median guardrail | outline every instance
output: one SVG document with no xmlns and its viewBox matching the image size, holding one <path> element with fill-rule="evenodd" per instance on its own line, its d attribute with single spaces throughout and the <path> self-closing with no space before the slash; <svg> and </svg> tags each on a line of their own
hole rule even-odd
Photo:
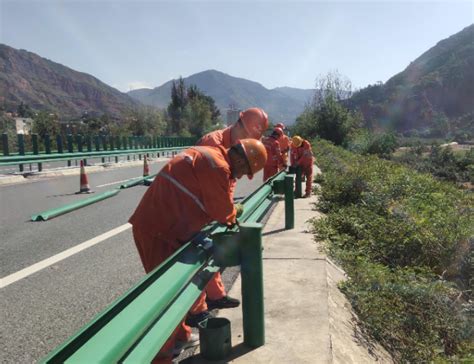
<svg viewBox="0 0 474 364">
<path fill-rule="evenodd" d="M 71 166 L 71 160 L 75 160 L 89 158 L 102 158 L 105 163 L 104 158 L 114 156 L 116 157 L 116 163 L 118 156 L 151 153 L 158 153 L 173 152 L 195 144 L 197 138 L 191 137 L 187 138 L 181 137 L 141 137 L 87 136 L 84 138 L 80 135 L 67 135 L 67 148 L 63 147 L 64 143 L 61 135 L 56 136 L 56 150 L 52 149 L 51 139 L 48 134 L 43 138 L 44 150 L 40 151 L 38 138 L 37 134 L 29 135 L 18 134 L 16 143 L 18 151 L 14 153 L 11 153 L 7 134 L 2 134 L 2 147 L 3 155 L 0 155 L 0 166 L 19 165 L 20 172 L 23 172 L 23 164 L 38 163 L 38 171 L 42 168 L 41 164 L 46 162 L 59 161 L 63 160 L 68 161 L 68 166 Z M 25 137 L 29 137 L 29 143 L 25 143 Z M 27 151 L 26 144 L 30 145 L 31 150 Z"/>
<path fill-rule="evenodd" d="M 192 306 L 214 273 L 221 269 L 215 261 L 213 253 L 206 248 L 191 241 L 184 245 L 164 262 L 63 344 L 43 359 L 42 363 L 71 363 L 104 362 L 142 363 L 151 361 Z M 238 220 L 240 225 L 230 231 L 240 233 L 239 253 L 242 275 L 242 301 L 244 332 L 244 343 L 252 347 L 264 345 L 263 286 L 261 248 L 261 221 L 271 205 L 273 193 L 285 193 L 285 204 L 293 205 L 293 177 L 281 172 L 268 181 L 241 202 L 245 210 Z M 215 223 L 208 226 L 200 233 L 212 236 L 229 230 Z M 292 206 L 285 209 L 285 226 L 291 226 L 292 216 L 287 215 L 294 210 Z"/>
</svg>

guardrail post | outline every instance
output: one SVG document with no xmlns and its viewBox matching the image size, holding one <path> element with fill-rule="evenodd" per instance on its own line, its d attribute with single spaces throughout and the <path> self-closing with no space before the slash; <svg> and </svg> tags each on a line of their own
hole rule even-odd
<svg viewBox="0 0 474 364">
<path fill-rule="evenodd" d="M 20 156 L 25 154 L 24 141 L 24 135 L 22 134 L 17 134 L 18 142 L 18 148 Z M 19 171 L 22 172 L 24 171 L 24 167 L 23 164 L 19 164 Z"/>
<path fill-rule="evenodd" d="M 35 154 L 35 155 L 39 154 L 38 141 L 38 136 L 37 134 L 33 134 L 31 135 L 32 139 L 33 154 Z"/>
<path fill-rule="evenodd" d="M 73 138 L 72 140 L 73 136 L 70 134 L 68 134 L 67 137 L 67 143 L 68 153 L 73 153 Z"/>
<path fill-rule="evenodd" d="M 2 144 L 3 154 L 4 156 L 8 156 L 9 154 L 8 135 L 7 133 L 3 133 L 2 136 Z"/>
<path fill-rule="evenodd" d="M 285 229 L 294 229 L 294 193 L 293 189 L 294 183 L 294 175 L 288 175 L 284 177 L 285 197 Z"/>
<path fill-rule="evenodd" d="M 105 136 L 101 135 L 100 135 L 100 141 L 102 145 L 102 150 L 107 151 L 107 146 Z"/>
<path fill-rule="evenodd" d="M 51 145 L 50 136 L 49 134 L 45 134 L 44 138 L 45 148 L 45 153 L 47 154 L 51 154 Z"/>
<path fill-rule="evenodd" d="M 295 174 L 295 194 L 294 198 L 301 198 L 302 196 L 302 178 L 301 167 L 297 166 L 293 166 L 289 168 L 289 173 L 294 174 Z"/>
<path fill-rule="evenodd" d="M 82 153 L 83 151 L 83 142 L 82 135 L 78 134 L 76 137 L 76 140 L 78 148 L 78 152 Z"/>
<path fill-rule="evenodd" d="M 62 136 L 59 134 L 57 135 L 56 136 L 57 152 L 59 153 L 63 153 L 63 145 Z"/>
<path fill-rule="evenodd" d="M 100 151 L 100 137 L 97 135 L 95 135 L 93 139 L 94 139 L 94 143 L 95 151 Z"/>
<path fill-rule="evenodd" d="M 241 262 L 242 307 L 243 321 L 244 343 L 250 347 L 254 348 L 264 345 L 265 341 L 264 310 L 263 279 L 262 252 L 262 241 L 261 236 L 262 228 L 262 224 L 258 223 L 242 223 L 239 228 L 240 232 Z"/>
<path fill-rule="evenodd" d="M 68 153 L 73 153 L 73 141 L 72 136 L 73 135 L 69 134 L 67 136 L 67 143 Z M 68 160 L 67 162 L 67 166 L 70 167 L 71 165 L 71 160 Z"/>
<path fill-rule="evenodd" d="M 90 134 L 89 133 L 86 137 L 86 141 L 87 149 L 88 152 L 92 152 L 92 139 Z"/>
</svg>

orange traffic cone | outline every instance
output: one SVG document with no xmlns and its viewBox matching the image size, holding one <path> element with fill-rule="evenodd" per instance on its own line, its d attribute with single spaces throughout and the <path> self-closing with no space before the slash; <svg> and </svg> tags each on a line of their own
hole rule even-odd
<svg viewBox="0 0 474 364">
<path fill-rule="evenodd" d="M 149 176 L 149 168 L 147 160 L 147 155 L 144 155 L 144 160 L 143 173 L 143 177 Z"/>
<path fill-rule="evenodd" d="M 83 159 L 80 162 L 80 191 L 76 193 L 78 194 L 81 193 L 91 193 L 91 190 L 89 185 L 88 178 L 85 171 Z"/>
</svg>

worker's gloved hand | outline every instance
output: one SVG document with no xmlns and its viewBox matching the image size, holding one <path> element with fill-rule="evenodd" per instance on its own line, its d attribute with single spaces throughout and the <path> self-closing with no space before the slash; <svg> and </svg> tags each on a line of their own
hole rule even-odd
<svg viewBox="0 0 474 364">
<path fill-rule="evenodd" d="M 244 206 L 242 204 L 238 203 L 236 204 L 234 204 L 234 206 L 236 210 L 236 217 L 239 218 L 242 214 L 244 210 Z"/>
<path fill-rule="evenodd" d="M 195 245 L 199 246 L 200 245 L 203 249 L 207 250 L 211 248 L 213 244 L 213 243 L 212 239 L 203 235 L 199 235 L 192 241 Z"/>
</svg>

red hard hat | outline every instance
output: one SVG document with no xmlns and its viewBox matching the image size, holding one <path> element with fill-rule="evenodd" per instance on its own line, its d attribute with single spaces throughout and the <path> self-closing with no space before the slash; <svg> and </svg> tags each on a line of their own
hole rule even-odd
<svg viewBox="0 0 474 364">
<path fill-rule="evenodd" d="M 240 113 L 240 119 L 243 126 L 248 135 L 248 138 L 259 139 L 261 138 L 264 132 L 268 127 L 268 117 L 266 113 L 262 109 L 258 108 L 250 108 Z"/>
<path fill-rule="evenodd" d="M 283 130 L 281 130 L 283 129 L 279 127 L 275 127 L 273 130 L 273 134 L 279 135 L 278 136 L 278 138 L 282 137 L 284 134 Z"/>
<path fill-rule="evenodd" d="M 263 168 L 265 166 L 267 158 L 267 154 L 266 149 L 262 142 L 255 139 L 250 138 L 246 139 L 243 139 L 239 141 L 245 153 L 251 172 L 248 176 L 249 179 L 253 178 L 253 175 Z"/>
<path fill-rule="evenodd" d="M 285 129 L 285 125 L 281 122 L 277 124 L 274 126 L 282 129 L 282 130 Z"/>
</svg>

